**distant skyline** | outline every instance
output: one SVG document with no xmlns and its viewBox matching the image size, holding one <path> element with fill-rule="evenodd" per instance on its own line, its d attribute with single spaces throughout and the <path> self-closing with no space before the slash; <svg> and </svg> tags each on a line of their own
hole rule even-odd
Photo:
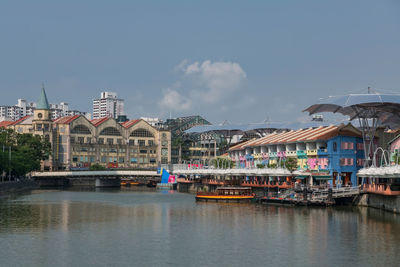
<svg viewBox="0 0 400 267">
<path fill-rule="evenodd" d="M 150 117 L 164 118 L 200 114 L 215 125 L 227 121 L 233 124 L 251 122 L 276 121 L 296 122 L 309 120 L 308 114 L 300 112 L 323 96 L 366 91 L 368 86 L 378 91 L 400 93 L 400 0 L 329 1 L 312 0 L 298 1 L 201 1 L 190 3 L 186 1 L 40 1 L 18 1 L 2 0 L 0 4 L 0 74 L 0 105 L 15 105 L 18 98 L 37 101 L 43 80 L 50 103 L 68 102 L 71 108 L 92 113 L 92 100 L 98 97 L 102 91 L 116 92 L 120 98 L 125 99 L 125 112 L 129 118 Z"/>
</svg>

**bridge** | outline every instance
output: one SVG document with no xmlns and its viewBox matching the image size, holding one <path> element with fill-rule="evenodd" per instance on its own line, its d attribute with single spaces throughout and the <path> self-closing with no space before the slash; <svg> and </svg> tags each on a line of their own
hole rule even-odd
<svg viewBox="0 0 400 267">
<path fill-rule="evenodd" d="M 127 179 L 146 183 L 152 180 L 157 181 L 161 180 L 160 174 L 157 174 L 157 171 L 137 170 L 107 170 L 103 171 L 67 171 L 45 172 L 32 172 L 30 176 L 42 187 L 51 186 L 84 186 L 107 187 L 119 187 L 121 179 Z"/>
</svg>

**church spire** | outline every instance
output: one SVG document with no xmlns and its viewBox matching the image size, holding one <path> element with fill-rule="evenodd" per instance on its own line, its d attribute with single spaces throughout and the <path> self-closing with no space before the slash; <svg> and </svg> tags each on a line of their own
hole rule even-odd
<svg viewBox="0 0 400 267">
<path fill-rule="evenodd" d="M 42 89 L 41 94 L 37 103 L 36 109 L 43 109 L 47 110 L 50 109 L 49 106 L 47 98 L 44 87 L 44 85 L 42 82 Z"/>
</svg>

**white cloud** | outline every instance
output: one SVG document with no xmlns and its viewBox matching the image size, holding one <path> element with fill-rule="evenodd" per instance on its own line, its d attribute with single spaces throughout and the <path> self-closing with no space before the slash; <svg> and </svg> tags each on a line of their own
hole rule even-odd
<svg viewBox="0 0 400 267">
<path fill-rule="evenodd" d="M 245 72 L 238 63 L 230 62 L 214 62 L 207 60 L 201 63 L 197 62 L 187 65 L 187 61 L 183 62 L 179 65 L 183 70 L 185 79 L 192 85 L 193 89 L 192 94 L 197 99 L 201 99 L 205 102 L 210 103 L 216 103 L 223 99 L 228 95 L 239 90 L 246 80 L 247 76 Z"/>
<path fill-rule="evenodd" d="M 163 97 L 159 102 L 159 106 L 163 109 L 167 109 L 167 111 L 172 111 L 170 110 L 177 111 L 183 111 L 188 110 L 190 109 L 192 105 L 192 101 L 188 98 L 184 96 L 183 96 L 177 91 L 169 88 L 163 91 Z"/>
<path fill-rule="evenodd" d="M 176 66 L 173 71 L 182 75 L 169 88 L 162 91 L 162 96 L 158 103 L 160 114 L 166 114 L 172 111 L 179 112 L 183 115 L 184 113 L 203 114 L 209 115 L 217 113 L 221 113 L 228 114 L 233 107 L 230 103 L 237 101 L 246 99 L 245 103 L 250 105 L 252 101 L 244 96 L 247 76 L 239 63 L 231 62 L 206 60 L 202 62 L 191 62 L 185 59 Z M 240 92 L 241 88 L 244 91 Z"/>
</svg>

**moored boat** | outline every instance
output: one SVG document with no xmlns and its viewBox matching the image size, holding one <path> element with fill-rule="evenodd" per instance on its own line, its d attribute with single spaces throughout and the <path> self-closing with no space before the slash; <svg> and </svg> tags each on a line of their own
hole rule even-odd
<svg viewBox="0 0 400 267">
<path fill-rule="evenodd" d="M 218 201 L 225 202 L 249 202 L 255 199 L 255 194 L 252 193 L 252 189 L 249 187 L 220 187 L 216 189 L 216 192 L 198 192 L 196 195 L 196 200 L 199 201 L 213 201 L 220 202 Z"/>
</svg>

